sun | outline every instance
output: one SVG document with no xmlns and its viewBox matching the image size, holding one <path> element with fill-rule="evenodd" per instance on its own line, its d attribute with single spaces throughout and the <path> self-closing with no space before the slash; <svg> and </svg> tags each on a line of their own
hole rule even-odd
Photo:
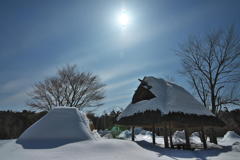
<svg viewBox="0 0 240 160">
<path fill-rule="evenodd" d="M 118 18 L 118 20 L 119 24 L 123 27 L 126 27 L 129 23 L 129 15 L 128 15 L 126 10 L 124 9 L 123 8 Z"/>
</svg>

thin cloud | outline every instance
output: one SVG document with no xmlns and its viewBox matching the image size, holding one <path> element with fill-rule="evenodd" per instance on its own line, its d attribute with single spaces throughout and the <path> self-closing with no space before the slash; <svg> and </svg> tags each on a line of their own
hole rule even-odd
<svg viewBox="0 0 240 160">
<path fill-rule="evenodd" d="M 26 88 L 28 89 L 24 89 L 20 91 L 15 94 L 14 94 L 2 99 L 0 102 L 0 105 L 3 106 L 21 106 L 25 105 L 25 102 L 28 97 L 27 94 L 30 90 L 32 88 Z"/>
<path fill-rule="evenodd" d="M 0 86 L 0 93 L 9 93 L 18 91 L 18 90 L 23 88 L 24 87 L 28 84 L 29 84 L 31 80 L 23 78 L 21 79 L 19 79 L 11 80 Z"/>
<path fill-rule="evenodd" d="M 126 86 L 127 85 L 131 84 L 135 82 L 136 82 L 136 78 L 131 78 L 133 79 L 129 79 L 122 81 L 114 83 L 111 84 L 106 86 L 106 89 L 107 91 L 115 89 Z"/>
<path fill-rule="evenodd" d="M 130 96 L 128 95 L 120 95 L 122 96 L 112 97 L 107 99 L 103 102 L 108 103 L 115 102 L 121 100 L 130 98 Z"/>
</svg>

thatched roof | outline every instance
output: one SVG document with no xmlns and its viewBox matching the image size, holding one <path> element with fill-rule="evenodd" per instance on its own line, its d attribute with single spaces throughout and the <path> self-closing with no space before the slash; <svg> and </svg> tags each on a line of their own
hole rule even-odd
<svg viewBox="0 0 240 160">
<path fill-rule="evenodd" d="M 221 124 L 219 120 L 206 108 L 199 102 L 188 92 L 183 88 L 173 83 L 160 79 L 153 77 L 144 77 L 132 98 L 132 101 L 123 112 L 119 115 L 118 120 L 118 124 L 131 125 L 136 125 L 143 126 L 150 125 L 153 123 L 160 125 L 164 122 L 170 122 L 174 125 L 180 127 L 186 124 L 189 126 L 199 126 L 204 123 L 204 126 L 213 126 Z"/>
</svg>

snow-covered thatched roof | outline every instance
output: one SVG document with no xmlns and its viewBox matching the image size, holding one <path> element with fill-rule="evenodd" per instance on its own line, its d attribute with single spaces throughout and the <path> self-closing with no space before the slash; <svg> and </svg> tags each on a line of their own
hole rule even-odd
<svg viewBox="0 0 240 160">
<path fill-rule="evenodd" d="M 162 115 L 166 115 L 170 113 L 181 113 L 194 115 L 213 116 L 215 116 L 199 102 L 188 92 L 182 87 L 176 84 L 166 81 L 166 80 L 153 77 L 144 77 L 134 96 L 135 100 L 138 95 L 136 95 L 136 94 L 141 87 L 146 91 L 146 89 L 151 92 L 150 93 L 154 95 L 152 99 L 143 100 L 135 102 L 134 101 L 126 107 L 126 109 L 122 112 L 118 118 L 118 120 L 122 118 L 131 116 L 138 113 L 143 113 L 147 111 L 160 111 Z"/>
</svg>

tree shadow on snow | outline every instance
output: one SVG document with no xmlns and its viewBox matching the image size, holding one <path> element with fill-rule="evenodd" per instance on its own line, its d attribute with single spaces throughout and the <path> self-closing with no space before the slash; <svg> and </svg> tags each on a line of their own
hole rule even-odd
<svg viewBox="0 0 240 160">
<path fill-rule="evenodd" d="M 164 156 L 164 155 L 173 158 L 171 159 L 186 158 L 196 158 L 200 160 L 207 160 L 207 158 L 217 156 L 222 153 L 231 151 L 231 146 L 227 147 L 223 147 L 223 149 L 214 149 L 200 150 L 194 151 L 186 150 L 172 149 L 168 149 L 160 147 L 161 146 L 154 145 L 151 143 L 144 141 L 139 141 L 135 143 L 139 144 L 138 145 L 145 149 L 156 152 L 156 154 L 157 152 L 159 157 Z"/>
<path fill-rule="evenodd" d="M 38 140 L 21 141 L 17 140 L 16 143 L 22 145 L 23 148 L 26 149 L 48 149 L 55 148 L 71 143 L 78 142 L 75 140 Z"/>
</svg>

